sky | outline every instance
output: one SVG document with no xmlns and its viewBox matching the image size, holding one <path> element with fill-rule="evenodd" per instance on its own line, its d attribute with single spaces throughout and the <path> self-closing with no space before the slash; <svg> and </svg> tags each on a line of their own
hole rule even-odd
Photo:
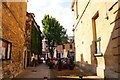
<svg viewBox="0 0 120 80">
<path fill-rule="evenodd" d="M 67 32 L 68 36 L 72 36 L 73 35 L 72 28 L 73 19 L 72 19 L 73 17 L 71 9 L 72 0 L 28 0 L 27 5 L 27 12 L 30 12 L 35 14 L 35 20 L 40 27 L 41 32 L 43 30 L 42 26 L 42 22 L 41 22 L 45 14 L 48 14 L 53 17 L 57 19 L 55 20 L 58 20 L 61 25 L 66 29 L 67 29 Z"/>
</svg>

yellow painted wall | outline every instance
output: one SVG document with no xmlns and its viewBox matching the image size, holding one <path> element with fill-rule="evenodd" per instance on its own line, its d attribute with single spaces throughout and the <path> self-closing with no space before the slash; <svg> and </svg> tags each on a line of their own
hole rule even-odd
<svg viewBox="0 0 120 80">
<path fill-rule="evenodd" d="M 75 22 L 73 23 L 74 27 L 74 31 L 75 41 L 76 57 L 76 61 L 79 61 L 88 62 L 88 64 L 94 64 L 98 67 L 96 69 L 97 75 L 101 77 L 102 78 L 106 77 L 110 77 L 117 78 L 119 73 L 116 73 L 114 69 L 116 68 L 114 67 L 118 65 L 118 55 L 115 56 L 114 53 L 119 54 L 119 52 L 117 52 L 120 48 L 118 48 L 115 50 L 114 46 L 117 46 L 119 38 L 114 39 L 116 35 L 118 37 L 120 34 L 117 33 L 120 31 L 119 27 L 120 25 L 120 20 L 115 21 L 116 19 L 120 17 L 119 14 L 120 11 L 118 11 L 114 14 L 115 11 L 118 10 L 119 6 L 119 2 L 116 4 L 115 3 L 119 0 L 110 1 L 104 2 L 106 1 L 102 1 L 88 0 L 82 1 L 78 0 L 78 15 L 79 15 L 77 19 L 73 21 Z M 96 24 L 97 38 L 101 37 L 101 51 L 103 55 L 104 56 L 98 57 L 94 57 L 92 49 L 93 36 L 92 23 L 92 18 L 96 13 L 98 10 L 99 15 L 97 19 L 96 20 Z M 74 10 L 74 13 L 76 9 L 75 8 L 76 4 L 75 3 L 73 7 L 72 7 Z M 105 19 L 106 15 L 107 12 L 109 19 Z M 112 6 L 114 7 L 109 11 L 109 10 Z M 115 53 L 112 51 L 116 51 Z M 117 71 L 119 72 L 119 70 L 115 70 Z M 113 6 L 114 4 L 115 4 L 115 6 Z M 76 17 L 76 15 L 73 16 Z M 89 3 L 87 2 L 90 1 Z M 88 3 L 88 7 L 87 5 Z M 116 60 L 116 64 L 115 62 Z M 114 21 L 116 22 L 113 22 Z M 84 56 L 81 56 L 82 55 Z"/>
</svg>

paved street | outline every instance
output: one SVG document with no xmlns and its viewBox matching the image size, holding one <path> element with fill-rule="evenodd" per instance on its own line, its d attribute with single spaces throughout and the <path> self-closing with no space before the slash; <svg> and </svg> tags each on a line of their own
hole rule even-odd
<svg viewBox="0 0 120 80">
<path fill-rule="evenodd" d="M 54 76 L 54 78 L 60 79 L 73 80 L 104 80 L 102 79 L 101 78 L 97 76 L 93 73 L 88 70 L 85 70 L 80 68 L 76 66 L 75 66 L 74 70 L 64 69 L 61 70 L 63 71 L 59 71 L 56 69 L 52 69 L 51 74 L 52 72 L 52 76 Z"/>
<path fill-rule="evenodd" d="M 45 64 L 41 64 L 35 67 L 29 67 L 25 70 L 18 76 L 16 77 L 19 78 L 35 78 L 38 79 L 36 78 L 43 79 L 45 77 L 50 78 L 51 76 L 49 67 Z"/>
<path fill-rule="evenodd" d="M 29 67 L 22 72 L 21 74 L 16 77 L 16 78 L 20 80 L 21 79 L 22 80 L 23 79 L 27 79 L 27 78 L 31 80 L 36 80 L 36 79 L 40 80 L 44 80 L 44 77 L 47 77 L 49 79 L 56 80 L 57 79 L 62 80 L 66 79 L 66 80 L 70 79 L 68 80 L 73 80 L 77 79 L 78 80 L 79 79 L 80 80 L 80 77 L 78 76 L 84 75 L 83 77 L 83 79 L 88 80 L 100 80 L 102 79 L 98 79 L 98 77 L 91 74 L 88 75 L 90 76 L 85 76 L 85 75 L 87 72 L 81 71 L 77 68 L 75 66 L 74 70 L 64 69 L 62 71 L 58 71 L 57 68 L 52 69 L 48 69 L 50 68 L 45 64 L 41 64 L 35 67 Z"/>
</svg>

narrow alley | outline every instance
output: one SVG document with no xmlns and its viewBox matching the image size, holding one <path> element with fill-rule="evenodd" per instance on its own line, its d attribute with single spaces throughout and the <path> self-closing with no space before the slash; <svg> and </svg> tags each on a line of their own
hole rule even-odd
<svg viewBox="0 0 120 80">
<path fill-rule="evenodd" d="M 0 80 L 37 80 L 94 80 L 120 80 L 120 22 L 120 0 L 74 0 L 34 0 L 1 0 L 0 3 Z"/>
<path fill-rule="evenodd" d="M 77 66 L 73 69 L 75 70 L 64 69 L 63 68 L 60 72 L 57 68 L 49 69 L 49 66 L 44 63 L 41 64 L 35 67 L 29 67 L 23 71 L 23 72 L 13 79 L 14 80 L 19 80 L 17 79 L 21 80 L 25 79 L 36 80 L 36 79 L 41 80 L 57 80 L 55 79 L 60 80 L 102 80 L 102 79 L 96 76 L 92 73 L 87 70 L 81 69 L 80 70 Z"/>
</svg>

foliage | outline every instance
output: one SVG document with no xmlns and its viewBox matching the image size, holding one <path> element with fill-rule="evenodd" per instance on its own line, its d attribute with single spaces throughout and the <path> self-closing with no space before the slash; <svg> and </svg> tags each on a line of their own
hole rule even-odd
<svg viewBox="0 0 120 80">
<path fill-rule="evenodd" d="M 45 15 L 42 21 L 43 29 L 43 33 L 45 34 L 46 38 L 48 41 L 48 45 L 49 47 L 53 47 L 55 43 L 61 45 L 59 44 L 63 44 L 67 42 L 68 37 L 66 33 L 66 29 L 62 27 L 64 26 L 60 25 L 60 24 L 56 19 L 51 16 L 47 15 Z"/>
<path fill-rule="evenodd" d="M 67 57 L 70 58 L 71 56 L 70 55 L 70 51 L 68 49 Z"/>
<path fill-rule="evenodd" d="M 40 52 L 42 47 L 41 46 L 41 38 L 40 34 L 41 34 L 39 30 L 37 30 L 34 24 L 34 22 L 32 22 L 32 33 L 31 40 L 32 38 L 31 42 L 31 46 L 32 52 L 37 51 L 39 51 L 40 54 L 42 52 Z"/>
</svg>

